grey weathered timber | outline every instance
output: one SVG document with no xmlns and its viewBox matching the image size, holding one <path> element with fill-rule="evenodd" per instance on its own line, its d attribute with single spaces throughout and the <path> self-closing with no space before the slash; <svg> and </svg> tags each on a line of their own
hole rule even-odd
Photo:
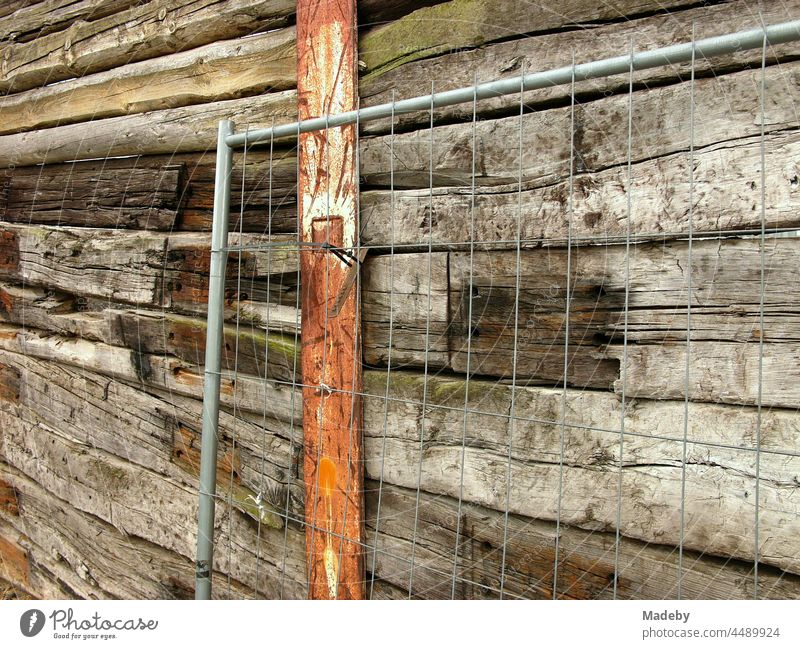
<svg viewBox="0 0 800 649">
<path fill-rule="evenodd" d="M 617 0 L 600 4 L 578 0 L 561 1 L 557 12 L 544 5 L 529 5 L 507 0 L 492 1 L 482 0 L 452 0 L 448 2 L 419 10 L 371 32 L 359 42 L 359 57 L 370 71 L 381 72 L 395 68 L 406 62 L 433 57 L 453 50 L 474 48 L 490 42 L 532 32 L 540 32 L 605 20 L 612 20 L 665 9 L 665 4 L 646 0 Z M 674 9 L 693 4 L 688 0 L 671 0 L 666 7 Z"/>
<path fill-rule="evenodd" d="M 249 38 L 216 42 L 186 51 L 124 65 L 105 71 L 83 76 L 64 83 L 36 88 L 0 98 L 0 133 L 10 133 L 117 116 L 211 102 L 295 88 L 294 27 L 288 27 Z"/>
<path fill-rule="evenodd" d="M 0 445 L 0 451 L 6 462 L 37 481 L 46 491 L 59 494 L 76 508 L 112 524 L 124 534 L 137 536 L 185 557 L 193 557 L 196 532 L 196 488 L 130 464 L 123 459 L 76 441 L 44 425 L 29 426 L 5 411 L 0 411 L 5 434 Z M 234 509 L 219 506 L 216 543 L 225 546 L 230 540 L 239 550 L 229 564 L 227 552 L 218 553 L 217 569 L 240 582 L 256 585 L 255 574 L 259 574 L 259 590 L 267 596 L 276 597 L 280 580 L 280 550 L 283 546 L 284 531 L 260 525 L 261 563 L 256 571 L 255 555 L 257 526 L 251 524 L 252 518 Z M 302 598 L 302 564 L 291 555 L 286 565 L 285 596 Z M 289 530 L 291 545 L 300 544 L 302 532 Z M 240 559 L 242 549 L 246 556 Z"/>
<path fill-rule="evenodd" d="M 16 519 L 0 515 L 0 535 L 16 532 L 26 537 L 30 555 L 35 563 L 30 576 L 32 589 L 37 597 L 49 598 L 57 594 L 62 598 L 99 599 L 187 599 L 192 597 L 193 586 L 187 576 L 193 569 L 189 559 L 137 537 L 126 535 L 108 522 L 80 511 L 7 464 L 0 464 L 1 473 L 10 479 L 25 503 L 21 518 Z M 214 594 L 219 598 L 248 598 L 253 591 L 232 579 L 231 590 L 220 588 Z M 223 574 L 217 573 L 217 579 L 224 579 Z"/>
<path fill-rule="evenodd" d="M 391 425 L 384 434 L 381 419 L 367 417 L 367 472 L 395 485 L 456 497 L 502 511 L 508 502 L 511 512 L 555 522 L 558 508 L 560 416 L 563 391 L 520 390 L 518 414 L 536 412 L 533 422 L 518 420 L 512 440 L 511 483 L 507 481 L 507 427 L 511 388 L 483 381 L 470 381 L 469 400 L 464 400 L 464 381 L 429 378 L 429 419 L 421 448 L 418 421 L 422 414 L 423 377 L 398 375 L 391 383 L 389 396 L 395 399 L 411 399 L 412 403 L 392 412 Z M 703 405 L 690 408 L 690 437 L 685 471 L 686 517 L 684 548 L 752 561 L 755 520 L 753 513 L 756 478 L 752 423 L 757 415 L 754 409 L 742 418 L 736 409 L 714 406 L 706 419 Z M 681 401 L 665 407 L 651 401 L 646 408 L 629 408 L 630 433 L 642 431 L 645 437 L 626 436 L 623 458 L 620 531 L 625 537 L 677 546 L 681 533 L 676 507 L 681 502 L 683 410 Z M 619 405 L 603 393 L 577 392 L 568 395 L 560 523 L 589 530 L 611 531 L 615 530 L 619 472 Z M 794 573 L 798 571 L 795 510 L 800 506 L 800 490 L 791 477 L 800 465 L 795 455 L 771 455 L 763 451 L 759 487 L 761 530 L 770 530 L 769 537 L 762 537 L 759 560 Z M 796 435 L 798 423 L 794 411 L 771 412 L 763 427 L 763 448 L 781 448 Z M 707 442 L 733 441 L 749 450 L 736 450 L 693 442 L 696 436 Z M 477 413 L 468 415 L 464 433 L 464 404 Z M 715 409 L 733 416 L 714 420 Z M 439 410 L 435 407 L 443 402 L 452 408 Z M 670 439 L 652 437 L 654 430 Z"/>
<path fill-rule="evenodd" d="M 432 81 L 437 92 L 471 85 L 477 77 L 481 81 L 518 75 L 524 70 L 530 72 L 571 65 L 574 51 L 576 64 L 608 57 L 630 50 L 631 44 L 638 52 L 692 40 L 692 25 L 698 39 L 760 26 L 762 17 L 766 25 L 790 20 L 797 16 L 800 5 L 796 0 L 760 5 L 757 12 L 748 0 L 736 0 L 709 6 L 701 6 L 643 16 L 633 16 L 623 21 L 606 24 L 584 24 L 579 28 L 535 35 L 445 52 L 438 56 L 413 60 L 378 74 L 367 72 L 361 82 L 360 89 L 363 106 L 372 106 L 391 101 L 393 89 L 397 98 L 415 96 L 422 90 L 420 79 Z M 699 57 L 695 63 L 697 78 L 713 73 L 718 75 L 743 67 L 760 65 L 761 53 L 758 49 L 710 59 Z M 686 81 L 690 75 L 690 62 L 635 72 L 634 79 L 636 85 Z M 606 93 L 628 91 L 628 77 L 621 75 L 577 82 L 575 90 L 581 99 Z M 557 102 L 569 101 L 570 85 L 525 92 L 524 100 L 527 107 L 540 109 Z M 479 109 L 483 115 L 518 113 L 519 97 L 505 96 L 481 100 Z M 471 105 L 461 105 L 435 109 L 435 119 L 472 119 Z M 402 129 L 427 127 L 430 117 L 422 112 L 396 115 L 396 122 Z M 798 52 L 796 43 L 769 47 L 768 62 L 790 59 Z M 386 132 L 386 120 L 362 125 L 366 133 Z"/>
<path fill-rule="evenodd" d="M 193 313 L 205 313 L 209 262 L 209 238 L 201 233 L 161 233 L 145 231 L 123 232 L 107 229 L 30 226 L 7 224 L 0 228 L 0 277 L 32 285 L 140 306 L 164 306 Z M 268 300 L 268 289 L 274 297 L 282 296 L 291 303 L 295 303 L 290 293 L 296 289 L 297 256 L 296 247 L 279 246 L 245 251 L 235 256 L 228 270 L 226 289 L 230 298 L 241 288 L 240 299 Z M 240 237 L 232 234 L 230 241 L 232 245 L 262 246 L 270 241 L 288 241 L 286 234 L 274 236 L 247 234 Z M 235 276 L 240 269 L 241 258 L 242 285 Z"/>
<path fill-rule="evenodd" d="M 456 596 L 460 598 L 498 599 L 502 574 L 505 598 L 548 599 L 553 598 L 553 573 L 557 533 L 555 524 L 511 514 L 508 518 L 507 534 L 504 513 L 471 504 L 462 504 L 459 543 L 461 548 L 457 571 Z M 384 482 L 377 538 L 376 563 L 370 568 L 397 589 L 400 598 L 408 597 L 412 538 L 417 542 L 411 591 L 414 597 L 446 599 L 451 597 L 451 579 L 459 509 L 456 498 L 421 493 L 418 519 L 415 527 L 416 490 L 399 488 Z M 612 585 L 615 572 L 615 537 L 613 533 L 583 530 L 561 524 L 559 531 L 559 575 L 556 595 L 563 599 L 610 599 L 615 596 Z M 642 543 L 622 536 L 619 548 L 617 597 L 625 599 L 658 599 L 675 595 L 678 575 L 677 555 L 673 548 L 655 543 Z M 752 597 L 752 564 L 684 550 L 683 596 L 688 599 L 748 599 Z M 796 575 L 762 565 L 759 571 L 760 591 L 765 598 L 796 598 L 800 583 Z M 367 515 L 376 512 L 376 492 L 379 482 L 368 482 Z M 376 520 L 368 518 L 368 527 L 372 536 Z"/>
<path fill-rule="evenodd" d="M 514 251 L 469 253 L 465 252 L 433 253 L 433 286 L 428 288 L 428 269 L 423 254 L 370 257 L 365 265 L 362 303 L 365 332 L 365 361 L 384 365 L 388 357 L 388 315 L 390 303 L 394 313 L 393 367 L 422 367 L 427 346 L 431 367 L 466 371 L 468 335 L 472 374 L 511 378 L 517 265 Z M 610 389 L 618 379 L 624 328 L 626 279 L 625 246 L 583 247 L 572 251 L 568 382 L 572 384 Z M 761 250 L 759 238 L 695 241 L 692 262 L 692 305 L 699 318 L 690 336 L 727 357 L 736 352 L 748 357 L 758 352 Z M 534 249 L 521 252 L 517 369 L 519 379 L 562 382 L 566 315 L 567 251 L 562 249 Z M 647 358 L 665 340 L 686 340 L 688 243 L 678 241 L 635 245 L 630 252 L 628 341 L 637 345 L 632 357 Z M 769 353 L 780 355 L 781 344 L 798 338 L 792 327 L 798 316 L 792 278 L 800 249 L 796 238 L 767 238 L 763 255 L 767 277 L 764 295 Z M 750 371 L 733 384 L 710 373 L 704 375 L 708 391 L 703 401 L 724 390 L 726 402 L 754 403 L 757 376 Z M 793 383 L 773 372 L 766 375 L 770 404 L 794 407 L 800 395 L 794 393 Z M 672 372 L 663 374 L 661 386 L 670 381 L 670 394 L 676 398 L 683 380 L 683 361 L 674 360 L 685 346 L 674 344 Z M 432 299 L 428 342 L 425 338 L 429 292 Z M 659 398 L 657 389 L 650 387 L 645 396 Z M 795 373 L 790 362 L 785 368 L 787 378 Z"/>
<path fill-rule="evenodd" d="M 625 94 L 578 103 L 574 115 L 575 133 L 571 134 L 572 112 L 569 106 L 527 113 L 520 121 L 519 115 L 480 122 L 474 128 L 470 122 L 417 130 L 388 137 L 365 138 L 361 140 L 360 163 L 366 184 L 388 186 L 391 169 L 395 188 L 425 188 L 429 186 L 431 141 L 433 145 L 433 181 L 436 186 L 471 186 L 473 137 L 478 157 L 475 163 L 477 185 L 506 185 L 521 181 L 529 188 L 551 185 L 567 177 L 570 170 L 570 146 L 574 145 L 572 164 L 575 172 L 581 174 L 623 165 L 627 162 L 629 97 Z M 696 149 L 761 134 L 760 113 L 761 69 L 696 80 L 693 91 L 695 108 L 693 142 Z M 631 144 L 631 157 L 637 163 L 689 150 L 692 86 L 688 82 L 637 92 L 632 99 L 632 119 L 635 131 Z M 792 91 L 796 86 L 800 64 L 787 63 L 767 69 L 764 78 L 768 117 L 764 126 L 767 134 L 800 126 Z M 523 141 L 522 161 L 519 149 L 520 128 Z M 484 113 L 481 101 L 477 110 Z"/>
<path fill-rule="evenodd" d="M 55 336 L 44 332 L 26 331 L 5 325 L 0 328 L 0 349 L 76 367 L 88 372 L 96 372 L 132 385 L 140 390 L 170 399 L 182 396 L 200 399 L 202 394 L 202 369 L 165 353 L 155 354 L 141 354 L 125 347 L 75 338 Z M 302 421 L 301 400 L 292 388 L 281 382 L 249 375 L 223 372 L 220 394 L 221 402 L 224 407 L 257 414 L 261 417 L 285 423 L 293 421 L 298 425 Z M 15 378 L 3 376 L 4 380 Z M 265 412 L 264 401 L 268 404 Z"/>
<path fill-rule="evenodd" d="M 0 41 L 12 41 L 23 42 L 65 29 L 78 20 L 89 22 L 99 19 L 119 11 L 123 11 L 136 4 L 135 0 L 36 0 L 32 3 L 28 0 L 6 20 L 0 29 Z"/>
<path fill-rule="evenodd" d="M 113 403 L 128 403 L 129 417 L 148 425 L 143 430 L 158 431 L 164 424 L 146 416 L 147 412 L 160 413 L 139 396 L 120 393 L 121 385 L 113 382 L 108 392 L 116 398 L 103 401 L 104 381 L 98 376 L 6 353 L 2 360 L 32 372 L 19 399 L 28 406 L 27 416 L 57 422 L 60 407 L 66 411 L 84 398 L 79 386 L 88 377 L 88 406 L 105 410 L 102 426 L 92 428 L 93 410 L 73 415 L 71 426 L 97 449 L 120 453 L 114 424 L 123 414 L 112 417 Z M 560 595 L 567 597 L 610 597 L 608 575 L 613 563 L 613 535 L 562 527 L 564 575 Z M 454 532 L 455 500 L 422 494 L 415 595 L 431 597 L 443 595 L 442 571 L 447 571 Z M 507 559 L 520 575 L 509 579 L 510 596 L 547 597 L 551 583 L 554 540 L 552 524 L 511 516 L 512 543 Z M 498 580 L 503 514 L 470 505 L 463 514 L 469 522 L 464 528 L 470 553 L 463 554 L 458 575 L 477 583 L 460 585 L 460 596 L 495 597 Z M 408 575 L 407 558 L 413 526 L 414 489 L 402 490 L 385 483 L 378 543 L 379 574 L 404 588 Z M 668 587 L 674 587 L 674 568 L 666 548 L 642 545 L 624 538 L 622 569 L 625 597 L 663 596 Z M 726 574 L 710 580 L 719 568 L 712 556 L 695 556 L 687 566 L 687 579 L 694 597 L 748 597 L 747 567 L 735 561 Z M 445 410 L 459 401 L 459 382 L 449 379 L 430 379 L 430 430 L 442 431 L 425 445 L 457 444 L 461 410 Z M 692 410 L 692 438 L 699 431 L 711 432 L 706 441 L 720 444 L 741 442 L 748 434 L 749 424 L 736 409 L 722 406 L 699 406 Z M 491 440 L 500 439 L 505 424 L 510 387 L 478 383 L 475 406 L 500 415 L 482 417 L 473 430 Z M 587 413 L 593 418 L 580 423 L 602 429 L 618 419 L 614 396 L 594 393 L 575 393 L 568 412 Z M 559 425 L 547 422 L 520 426 L 514 441 L 521 454 L 551 453 L 557 445 Z M 383 374 L 375 372 L 368 378 L 367 389 L 377 396 L 367 399 L 368 440 L 378 458 L 382 423 Z M 673 422 L 679 429 L 683 414 L 682 403 L 644 403 L 647 409 L 630 416 L 630 422 L 642 427 Z M 523 389 L 520 411 L 529 414 L 532 404 L 538 417 L 546 420 L 550 413 L 560 412 L 561 391 Z M 569 435 L 577 444 L 568 446 L 568 463 L 601 466 L 614 458 L 603 459 L 592 450 L 594 442 L 604 439 L 601 432 Z M 796 413 L 775 410 L 766 424 L 781 435 L 769 438 L 764 450 L 776 449 L 797 435 Z M 419 431 L 412 423 L 416 406 L 391 401 L 391 435 L 415 441 Z M 393 379 L 389 397 L 419 399 L 423 378 L 399 374 Z M 737 454 L 693 445 L 689 460 L 722 461 L 733 472 L 740 470 Z M 644 454 L 651 460 L 670 448 L 661 440 L 633 440 L 632 459 Z M 46 394 L 36 395 L 45 386 L 47 373 L 55 371 L 59 388 L 52 413 L 41 412 Z M 790 594 L 796 579 L 786 575 L 780 581 L 766 569 L 773 596 Z M 235 433 L 245 448 L 261 437 L 256 432 L 251 441 L 239 421 L 236 429 L 224 425 L 226 439 Z M 160 445 L 163 466 L 181 481 L 180 470 L 168 467 L 169 429 L 156 434 L 166 438 Z M 117 507 L 115 521 L 125 529 L 129 524 L 126 500 Z M 374 529 L 375 498 L 368 502 L 368 525 Z M 188 413 L 180 399 L 173 414 L 182 420 Z M 241 466 L 258 466 L 258 458 L 244 456 Z M 104 456 L 100 467 L 115 466 L 111 456 Z M 483 446 L 483 440 L 469 437 L 470 448 Z M 159 412 L 172 411 L 167 400 Z M 197 414 L 200 404 L 196 400 L 192 408 Z M 65 382 L 65 370 L 74 378 Z M 772 480 L 772 468 L 763 477 Z M 377 483 L 371 483 L 370 492 L 374 494 Z M 486 423 L 495 428 L 490 436 Z M 241 561 L 238 544 L 235 559 Z M 745 461 L 741 467 L 753 471 Z M 277 440 L 269 433 L 270 444 Z"/>
<path fill-rule="evenodd" d="M 54 168 L 28 167 L 5 171 L 3 175 L 4 190 L 0 202 L 0 218 L 7 222 L 21 223 L 162 230 L 172 230 L 181 208 L 185 186 L 185 167 L 181 163 L 139 168 L 134 161 L 124 165 L 109 161 L 94 161 L 78 165 L 58 165 Z"/>
<path fill-rule="evenodd" d="M 568 229 L 569 180 L 564 177 L 544 186 L 528 189 L 526 184 L 518 197 L 518 183 L 481 189 L 476 193 L 474 233 L 470 228 L 472 203 L 469 188 L 434 189 L 432 198 L 427 189 L 396 192 L 393 207 L 387 192 L 364 192 L 361 198 L 364 245 L 388 247 L 389 219 L 393 222 L 394 245 L 414 245 L 425 249 L 431 236 L 436 247 L 473 241 L 484 243 L 498 242 L 498 247 L 515 249 L 518 221 L 521 217 L 522 247 L 566 246 Z M 695 233 L 761 229 L 761 188 L 760 137 L 751 137 L 709 146 L 694 153 L 693 223 Z M 631 197 L 631 232 L 635 237 L 657 239 L 685 236 L 688 228 L 689 162 L 687 153 L 677 153 L 664 157 L 639 161 L 632 164 Z M 627 229 L 627 167 L 614 166 L 596 173 L 575 175 L 573 192 L 572 233 L 575 244 L 624 240 Z M 765 141 L 766 184 L 765 221 L 766 228 L 796 227 L 798 192 L 794 162 L 800 142 L 800 132 L 794 130 L 769 135 Z M 433 220 L 429 217 L 432 202 Z"/>
<path fill-rule="evenodd" d="M 294 11 L 294 3 L 283 0 L 234 0 L 221 4 L 216 0 L 168 0 L 164 2 L 145 2 L 93 21 L 77 21 L 65 30 L 48 34 L 25 43 L 0 42 L 0 56 L 3 61 L 0 77 L 0 91 L 15 92 L 145 59 L 195 47 L 219 40 L 244 35 L 256 30 L 284 26 Z"/>
<path fill-rule="evenodd" d="M 0 164 L 17 166 L 119 156 L 206 151 L 212 149 L 217 122 L 222 119 L 230 119 L 241 126 L 274 118 L 278 122 L 287 121 L 296 117 L 296 92 L 283 91 L 252 98 L 236 99 L 110 118 L 87 123 L 71 124 L 54 128 L 0 136 Z"/>
</svg>

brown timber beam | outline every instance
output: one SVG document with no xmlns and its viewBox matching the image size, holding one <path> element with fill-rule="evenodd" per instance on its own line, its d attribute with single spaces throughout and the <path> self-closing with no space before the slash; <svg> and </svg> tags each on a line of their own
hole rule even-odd
<svg viewBox="0 0 800 649">
<path fill-rule="evenodd" d="M 339 296 L 348 288 L 350 271 L 358 271 L 359 261 L 348 258 L 357 244 L 357 210 L 356 129 L 352 125 L 301 135 L 299 143 L 300 168 L 299 183 L 300 236 L 303 242 L 316 244 L 301 249 L 302 313 L 302 356 L 304 423 L 304 455 L 306 538 L 310 599 L 360 599 L 364 598 L 362 445 L 361 438 L 362 405 L 357 395 L 361 392 L 360 323 L 357 290 L 351 290 L 343 301 Z M 297 7 L 298 94 L 300 120 L 352 110 L 357 107 L 356 0 L 299 0 Z"/>
</svg>

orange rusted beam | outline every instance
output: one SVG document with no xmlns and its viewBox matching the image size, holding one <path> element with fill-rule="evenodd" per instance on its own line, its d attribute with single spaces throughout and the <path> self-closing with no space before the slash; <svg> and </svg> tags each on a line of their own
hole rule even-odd
<svg viewBox="0 0 800 649">
<path fill-rule="evenodd" d="M 360 599 L 364 598 L 362 442 L 360 320 L 356 290 L 349 290 L 355 260 L 348 260 L 346 252 L 354 255 L 358 237 L 356 146 L 356 127 L 350 125 L 301 135 L 299 143 L 299 222 L 301 241 L 318 244 L 301 248 L 302 316 L 302 346 L 305 503 L 309 597 L 315 599 Z M 297 0 L 298 99 L 300 120 L 352 110 L 357 107 L 356 0 Z M 340 249 L 336 255 L 329 246 Z"/>
</svg>

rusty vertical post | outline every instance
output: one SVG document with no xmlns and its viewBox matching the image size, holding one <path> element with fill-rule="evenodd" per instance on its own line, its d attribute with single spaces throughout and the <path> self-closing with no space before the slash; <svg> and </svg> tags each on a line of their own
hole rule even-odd
<svg viewBox="0 0 800 649">
<path fill-rule="evenodd" d="M 356 126 L 348 125 L 300 135 L 299 144 L 299 224 L 301 241 L 316 244 L 301 248 L 303 413 L 306 538 L 310 597 L 314 599 L 360 599 L 364 596 L 362 451 L 361 428 L 361 346 L 357 291 L 351 289 L 344 300 L 340 298 L 348 286 L 348 274 L 360 262 L 347 256 L 354 254 L 358 236 L 356 146 Z M 297 38 L 299 119 L 303 120 L 356 109 L 357 103 L 356 0 L 297 0 Z"/>
</svg>

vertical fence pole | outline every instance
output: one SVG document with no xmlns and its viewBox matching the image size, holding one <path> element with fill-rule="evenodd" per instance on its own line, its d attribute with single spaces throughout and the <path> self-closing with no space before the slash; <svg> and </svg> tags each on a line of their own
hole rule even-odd
<svg viewBox="0 0 800 649">
<path fill-rule="evenodd" d="M 195 599 L 211 599 L 211 577 L 213 570 L 213 536 L 216 486 L 221 355 L 223 329 L 224 285 L 227 256 L 227 243 L 232 165 L 232 149 L 225 143 L 225 138 L 233 133 L 234 125 L 228 119 L 219 122 L 217 149 L 208 297 L 207 332 L 205 359 L 199 499 Z"/>
<path fill-rule="evenodd" d="M 358 273 L 362 258 L 358 254 L 358 207 L 357 138 L 354 124 L 299 135 L 299 224 L 301 241 L 320 245 L 301 248 L 301 294 L 305 505 L 309 595 L 313 599 L 362 599 L 364 595 L 364 538 L 361 427 L 361 351 L 359 305 L 354 272 Z M 300 119 L 331 115 L 357 108 L 356 0 L 299 0 L 297 6 L 298 106 Z"/>
</svg>

